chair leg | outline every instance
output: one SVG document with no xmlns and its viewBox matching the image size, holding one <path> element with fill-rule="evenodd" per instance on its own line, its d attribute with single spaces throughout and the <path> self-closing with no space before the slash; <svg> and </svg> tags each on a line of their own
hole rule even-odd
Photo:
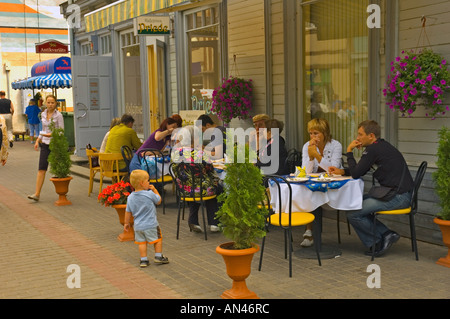
<svg viewBox="0 0 450 319">
<path fill-rule="evenodd" d="M 94 177 L 91 172 L 90 177 L 89 185 L 88 196 L 90 197 L 91 192 L 92 194 L 93 186 Z"/>
<path fill-rule="evenodd" d="M 341 243 L 340 230 L 340 210 L 337 210 L 337 227 L 338 241 L 339 245 Z"/>
<path fill-rule="evenodd" d="M 162 199 L 163 211 L 163 215 L 165 215 L 165 200 L 164 183 L 162 183 L 162 196 L 161 194 Z"/>
<path fill-rule="evenodd" d="M 99 190 L 99 194 L 102 192 L 103 178 L 102 174 L 101 176 L 100 174 L 100 183 L 99 188 L 100 186 Z"/>
<path fill-rule="evenodd" d="M 207 240 L 207 230 L 206 226 L 205 211 L 204 213 L 205 207 L 204 202 L 203 200 L 201 204 L 202 210 L 202 214 L 203 224 L 204 228 L 205 240 Z"/>
<path fill-rule="evenodd" d="M 260 254 L 260 258 L 258 270 L 261 271 L 262 263 L 263 255 L 264 251 L 265 243 L 266 236 L 265 235 L 262 239 L 261 250 Z"/>
<path fill-rule="evenodd" d="M 374 217 L 372 229 L 373 238 L 372 253 L 371 261 L 374 261 L 375 256 L 376 244 L 376 213 L 374 213 L 373 217 Z"/>
<path fill-rule="evenodd" d="M 292 236 L 292 232 L 291 228 L 288 229 L 289 243 L 289 277 L 292 277 L 292 252 L 293 248 L 292 245 L 292 241 L 290 239 Z"/>
<path fill-rule="evenodd" d="M 412 249 L 415 253 L 415 256 L 417 261 L 419 260 L 418 253 L 417 243 L 416 236 L 415 226 L 414 215 L 410 214 L 410 223 L 411 235 Z"/>
<path fill-rule="evenodd" d="M 288 234 L 287 235 L 287 231 L 288 230 L 284 229 L 284 243 L 285 255 L 285 259 L 287 259 L 287 244 L 288 246 L 287 240 L 288 242 L 287 238 Z"/>
</svg>

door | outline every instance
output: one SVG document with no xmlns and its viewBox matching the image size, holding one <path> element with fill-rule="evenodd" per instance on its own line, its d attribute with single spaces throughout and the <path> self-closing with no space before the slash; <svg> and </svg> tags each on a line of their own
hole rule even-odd
<svg viewBox="0 0 450 319">
<path fill-rule="evenodd" d="M 156 39 L 150 40 L 151 44 L 147 46 L 148 50 L 149 82 L 149 95 L 150 117 L 150 122 L 151 132 L 157 129 L 162 121 L 167 117 L 166 86 L 166 76 L 165 43 Z"/>
<path fill-rule="evenodd" d="M 109 129 L 111 121 L 113 117 L 115 107 L 114 98 L 112 70 L 112 57 L 84 56 L 72 56 L 72 63 L 73 90 L 74 102 L 74 116 L 75 138 L 76 149 L 75 154 L 82 157 L 86 156 L 85 147 L 90 143 L 92 147 L 100 148 L 104 136 Z"/>
</svg>

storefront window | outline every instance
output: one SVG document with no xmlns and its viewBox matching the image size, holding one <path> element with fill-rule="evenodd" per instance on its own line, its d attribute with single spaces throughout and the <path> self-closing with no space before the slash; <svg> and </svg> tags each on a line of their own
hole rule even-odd
<svg viewBox="0 0 450 319">
<path fill-rule="evenodd" d="M 349 0 L 324 0 L 302 5 L 303 19 L 302 33 L 304 52 L 301 56 L 303 68 L 303 96 L 304 128 L 310 119 L 322 117 L 329 121 L 333 138 L 341 142 L 344 152 L 347 145 L 355 138 L 358 124 L 362 121 L 367 119 L 368 113 L 367 107 L 368 95 L 368 61 L 369 55 L 368 34 L 369 30 L 366 23 L 368 0 L 353 1 Z M 309 138 L 308 132 L 305 131 L 305 143 Z"/>
<path fill-rule="evenodd" d="M 190 110 L 205 110 L 209 111 L 211 107 L 212 92 L 219 85 L 219 65 L 220 67 L 219 40 L 218 9 L 214 7 L 185 14 L 186 37 L 188 58 L 187 65 L 187 93 L 189 101 L 187 105 Z"/>
<path fill-rule="evenodd" d="M 121 34 L 121 51 L 123 70 L 123 90 L 125 113 L 132 115 L 135 120 L 133 128 L 139 136 L 143 137 L 144 133 L 143 120 L 143 108 L 142 104 L 141 81 L 140 51 L 139 38 L 132 33 L 134 32 L 129 32 Z"/>
</svg>

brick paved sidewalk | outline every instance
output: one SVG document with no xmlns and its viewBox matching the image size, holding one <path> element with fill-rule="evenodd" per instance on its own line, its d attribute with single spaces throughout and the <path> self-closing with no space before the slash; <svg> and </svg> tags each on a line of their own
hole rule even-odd
<svg viewBox="0 0 450 319">
<path fill-rule="evenodd" d="M 88 197 L 88 179 L 75 175 L 70 185 L 69 198 L 74 205 L 58 208 L 52 204 L 58 198 L 47 174 L 40 202 L 34 203 L 27 199 L 25 195 L 33 193 L 37 169 L 38 152 L 34 151 L 30 143 L 17 141 L 11 151 L 7 165 L 0 168 L 0 214 L 2 218 L 0 229 L 0 298 L 57 298 L 70 299 L 77 298 L 100 299 L 171 298 L 218 299 L 223 291 L 231 287 L 231 281 L 227 276 L 222 258 L 215 253 L 215 246 L 227 240 L 219 233 L 209 233 L 207 242 L 202 235 L 189 232 L 186 221 L 182 222 L 180 239 L 176 241 L 176 206 L 171 187 L 167 187 L 167 203 L 166 214 L 162 215 L 162 208 L 158 208 L 158 218 L 163 231 L 163 253 L 169 257 L 170 263 L 166 265 L 153 265 L 144 269 L 139 268 L 137 246 L 131 242 L 120 243 L 116 238 L 122 229 L 114 209 L 102 207 L 96 200 L 99 184 L 94 182 L 94 194 Z M 265 299 L 301 299 L 305 298 L 322 299 L 327 298 L 350 299 L 383 298 L 431 298 L 450 299 L 450 269 L 435 264 L 436 260 L 446 254 L 446 247 L 419 242 L 419 262 L 415 261 L 408 238 L 401 238 L 384 257 L 374 260 L 381 270 L 381 289 L 369 289 L 366 283 L 370 273 L 366 269 L 372 263 L 354 233 L 342 235 L 342 256 L 334 259 L 324 259 L 320 268 L 315 259 L 301 259 L 295 253 L 293 260 L 293 278 L 288 278 L 288 262 L 283 257 L 283 237 L 281 231 L 272 228 L 267 238 L 262 271 L 258 271 L 259 252 L 254 258 L 252 272 L 247 281 L 249 288 Z M 81 267 L 81 288 L 68 289 L 66 282 L 70 274 L 66 269 L 72 263 Z M 338 246 L 334 220 L 325 218 L 323 240 L 327 243 Z M 294 249 L 299 250 L 303 228 L 294 232 Z M 149 246 L 150 258 L 153 251 Z"/>
</svg>

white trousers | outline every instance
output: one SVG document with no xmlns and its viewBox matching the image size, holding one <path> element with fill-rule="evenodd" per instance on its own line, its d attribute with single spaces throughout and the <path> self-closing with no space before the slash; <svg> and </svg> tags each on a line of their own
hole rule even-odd
<svg viewBox="0 0 450 319">
<path fill-rule="evenodd" d="M 10 114 L 2 114 L 2 115 L 5 119 L 7 130 L 8 141 L 14 141 L 13 131 L 12 118 L 12 114 L 8 113 Z"/>
</svg>

